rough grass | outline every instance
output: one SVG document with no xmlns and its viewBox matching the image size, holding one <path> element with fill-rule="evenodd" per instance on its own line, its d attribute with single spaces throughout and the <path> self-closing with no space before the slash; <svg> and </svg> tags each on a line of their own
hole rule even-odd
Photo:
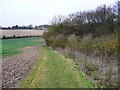
<svg viewBox="0 0 120 90">
<path fill-rule="evenodd" d="M 43 54 L 41 58 L 40 58 L 35 66 L 32 70 L 30 74 L 23 80 L 21 82 L 19 86 L 22 88 L 92 88 L 96 87 L 96 84 L 86 77 L 82 72 L 78 70 L 78 68 L 73 61 L 69 59 L 65 59 L 64 56 L 60 55 L 61 54 L 57 52 L 52 50 L 53 49 L 46 47 L 48 46 L 44 46 L 43 49 Z"/>
<path fill-rule="evenodd" d="M 25 38 L 23 39 L 12 39 L 2 40 L 0 41 L 2 45 L 2 47 L 0 49 L 2 52 L 1 51 L 2 57 L 9 56 L 20 53 L 22 52 L 18 49 L 21 48 L 28 46 L 31 46 L 38 45 L 42 43 L 46 43 L 43 41 L 36 41 L 41 39 L 43 38 Z"/>
</svg>

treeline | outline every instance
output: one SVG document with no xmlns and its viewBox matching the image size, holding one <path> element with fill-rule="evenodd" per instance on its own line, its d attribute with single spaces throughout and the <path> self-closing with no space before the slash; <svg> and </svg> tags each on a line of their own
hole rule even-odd
<svg viewBox="0 0 120 90">
<path fill-rule="evenodd" d="M 110 6 L 103 5 L 103 6 L 98 7 L 96 10 L 84 12 L 79 12 L 71 14 L 66 18 L 65 18 L 62 16 L 55 17 L 53 21 L 52 20 L 52 25 L 50 26 L 49 31 L 44 33 L 43 37 L 47 40 L 47 44 L 52 46 L 55 47 L 60 47 L 65 48 L 66 46 L 66 44 L 64 44 L 68 41 L 68 37 L 70 36 L 73 36 L 80 39 L 84 38 L 84 36 L 89 36 L 90 34 L 92 38 L 95 38 L 103 36 L 112 34 L 116 34 L 117 35 L 119 27 L 118 22 L 119 22 L 118 15 L 118 9 L 117 5 L 112 7 Z M 59 39 L 60 43 L 55 45 L 53 42 L 57 39 Z M 64 39 L 62 43 L 61 44 L 62 39 L 61 41 L 62 37 Z"/>
<path fill-rule="evenodd" d="M 23 36 L 25 35 L 21 36 L 17 36 L 15 35 L 11 36 L 7 36 L 3 35 L 5 36 L 0 37 L 0 39 L 11 39 L 24 38 L 30 38 L 41 37 L 41 35 L 31 35 Z"/>
<path fill-rule="evenodd" d="M 25 25 L 21 26 L 15 25 L 16 26 L 8 27 L 1 27 L 1 29 L 8 30 L 21 29 L 33 29 L 42 30 L 44 28 L 48 28 L 49 25 L 37 25 L 39 26 L 35 25 L 33 28 L 33 25 L 23 26 Z"/>
<path fill-rule="evenodd" d="M 118 77 L 119 76 L 118 72 L 119 68 L 117 66 L 119 61 L 118 56 L 118 37 L 119 37 L 118 33 L 120 29 L 120 17 L 118 14 L 120 9 L 118 8 L 118 4 L 117 4 L 113 6 L 109 6 L 103 5 L 99 7 L 98 7 L 94 10 L 82 12 L 78 12 L 68 15 L 67 17 L 61 16 L 54 17 L 52 24 L 47 32 L 44 32 L 43 37 L 45 38 L 46 42 L 47 45 L 52 47 L 54 49 L 59 49 L 57 48 L 64 50 L 65 53 L 67 49 L 67 54 L 69 51 L 69 57 L 73 56 L 73 60 L 81 67 L 79 60 L 75 60 L 75 56 L 78 56 L 74 53 L 76 52 L 83 53 L 80 55 L 84 54 L 87 57 L 92 57 L 97 60 L 98 57 L 100 62 L 101 62 L 100 67 L 101 68 L 96 70 L 92 67 L 94 66 L 87 63 L 81 64 L 85 66 L 84 68 L 81 68 L 82 71 L 89 75 L 93 77 L 93 79 L 98 80 L 100 83 L 100 87 L 109 87 L 116 86 L 120 85 L 118 82 L 119 82 Z M 89 60 L 90 59 L 86 58 L 84 59 L 88 59 Z"/>
</svg>

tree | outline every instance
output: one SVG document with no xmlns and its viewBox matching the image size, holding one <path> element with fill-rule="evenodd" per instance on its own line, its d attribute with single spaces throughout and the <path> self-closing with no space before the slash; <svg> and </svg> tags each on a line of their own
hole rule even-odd
<svg viewBox="0 0 120 90">
<path fill-rule="evenodd" d="M 28 29 L 33 29 L 33 26 L 30 24 L 28 27 Z"/>
<path fill-rule="evenodd" d="M 65 17 L 60 15 L 56 16 L 54 16 L 51 22 L 52 25 L 58 24 L 64 21 Z"/>
</svg>

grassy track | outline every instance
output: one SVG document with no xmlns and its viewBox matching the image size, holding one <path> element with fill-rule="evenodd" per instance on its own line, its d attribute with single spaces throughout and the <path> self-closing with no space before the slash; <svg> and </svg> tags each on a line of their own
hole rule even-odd
<svg viewBox="0 0 120 90">
<path fill-rule="evenodd" d="M 66 59 L 61 55 L 57 52 L 54 51 L 46 46 L 44 46 L 43 49 L 43 54 L 41 58 L 40 58 L 35 66 L 32 70 L 30 74 L 20 83 L 20 87 L 25 88 L 91 88 L 95 87 L 95 83 L 94 83 L 85 77 L 82 73 L 83 72 L 78 71 L 77 67 L 73 61 L 69 59 Z"/>
<path fill-rule="evenodd" d="M 0 40 L 0 45 L 1 43 L 2 47 L 0 47 L 0 51 L 2 51 L 0 54 L 2 54 L 2 57 L 9 56 L 20 53 L 22 52 L 18 49 L 21 48 L 28 46 L 31 46 L 38 45 L 45 42 L 41 41 L 37 41 L 35 40 L 39 40 L 43 38 L 24 38 L 22 39 L 14 39 Z"/>
</svg>

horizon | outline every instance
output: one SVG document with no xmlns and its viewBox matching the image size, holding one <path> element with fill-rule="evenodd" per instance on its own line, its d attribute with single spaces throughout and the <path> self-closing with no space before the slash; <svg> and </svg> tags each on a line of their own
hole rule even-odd
<svg viewBox="0 0 120 90">
<path fill-rule="evenodd" d="M 12 27 L 17 25 L 17 26 L 20 27 L 25 27 L 23 26 L 28 27 L 29 25 L 32 25 L 32 27 L 45 25 L 49 25 L 51 24 L 47 24 L 35 25 L 30 24 L 28 25 L 18 25 L 16 23 L 16 25 L 8 26 L 0 26 L 2 28 L 8 28 L 8 27 L 12 28 Z"/>
</svg>

